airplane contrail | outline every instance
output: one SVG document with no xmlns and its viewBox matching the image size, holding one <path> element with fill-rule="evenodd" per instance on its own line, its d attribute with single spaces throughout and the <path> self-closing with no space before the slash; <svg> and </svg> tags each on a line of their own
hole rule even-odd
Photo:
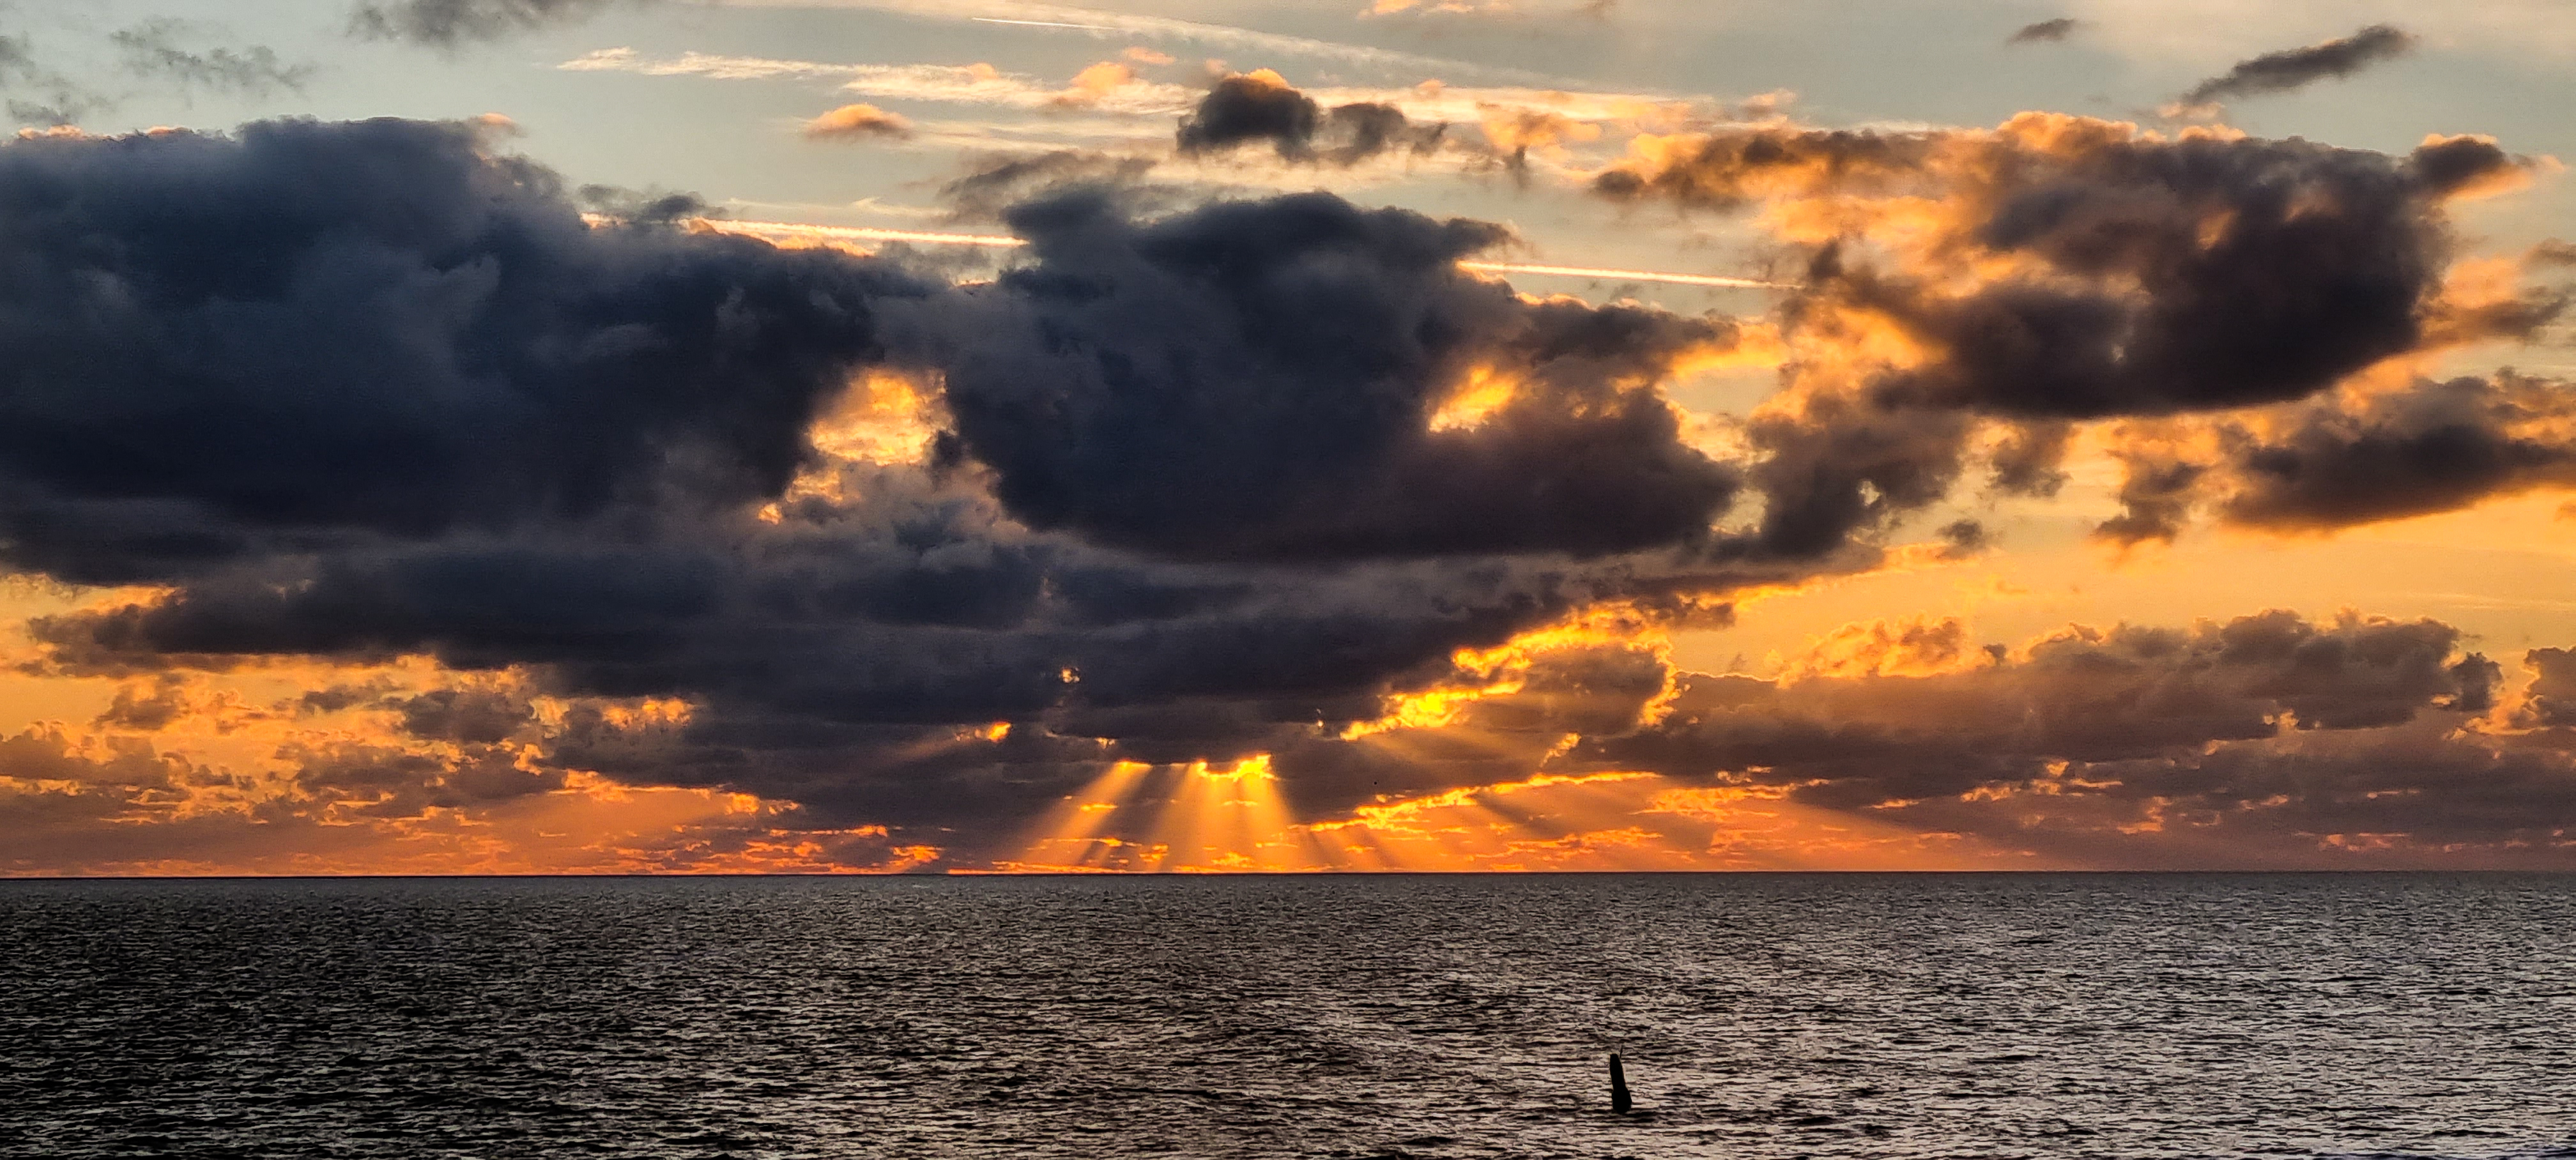
<svg viewBox="0 0 2576 1160">
<path fill-rule="evenodd" d="M 1795 285 L 1748 278 L 1653 271 L 1471 261 L 1459 261 L 1460 268 L 1478 272 L 1505 273 L 1618 280 L 1631 280 L 1726 288 L 1788 289 Z"/>
<path fill-rule="evenodd" d="M 697 220 L 698 225 L 714 231 L 780 239 L 817 238 L 858 241 L 906 242 L 1008 248 L 1026 246 L 1026 239 L 1005 235 L 991 235 L 775 222 L 707 218 Z"/>
<path fill-rule="evenodd" d="M 704 228 L 772 239 L 821 239 L 977 246 L 992 248 L 1015 248 L 1027 245 L 1026 240 L 1013 236 L 701 218 Z M 1719 288 L 1792 289 L 1794 284 L 1747 278 L 1662 271 L 1474 261 L 1460 261 L 1458 267 L 1473 272 L 1652 282 Z"/>
<path fill-rule="evenodd" d="M 981 17 L 971 17 L 969 21 L 996 24 L 1112 31 L 1120 31 L 1116 26 L 1053 21 Z"/>
</svg>

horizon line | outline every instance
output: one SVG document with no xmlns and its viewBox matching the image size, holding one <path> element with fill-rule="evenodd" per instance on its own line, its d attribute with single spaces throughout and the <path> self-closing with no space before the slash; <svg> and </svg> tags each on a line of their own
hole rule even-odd
<svg viewBox="0 0 2576 1160">
<path fill-rule="evenodd" d="M 728 879 L 1075 878 L 1170 879 L 1384 877 L 1470 877 L 1733 876 L 2006 876 L 2084 875 L 2167 876 L 2418 875 L 2429 874 L 2536 875 L 2576 877 L 2576 868 L 2551 869 L 2498 867 L 2462 868 L 2345 867 L 2341 868 L 2071 868 L 1835 869 L 1831 868 L 1462 870 L 1406 869 L 1267 871 L 1115 871 L 1093 870 L 1035 871 L 940 870 L 928 871 L 686 871 L 664 872 L 602 871 L 439 873 L 242 873 L 94 875 L 0 875 L 0 884 L 66 882 L 499 880 L 581 880 Z"/>
</svg>

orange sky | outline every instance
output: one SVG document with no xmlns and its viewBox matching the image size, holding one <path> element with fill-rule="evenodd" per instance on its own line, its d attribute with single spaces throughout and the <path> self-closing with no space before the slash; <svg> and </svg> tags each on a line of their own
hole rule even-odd
<svg viewBox="0 0 2576 1160">
<path fill-rule="evenodd" d="M 56 117 L 0 147 L 19 189 L 82 187 L 64 224 L 0 203 L 0 246 L 37 273 L 0 288 L 1 354 L 0 509 L 0 875 L 476 874 L 2576 867 L 2576 441 L 2564 163 L 2537 144 L 2445 122 L 2327 142 L 2262 120 L 2354 78 L 2324 73 L 2228 105 L 2161 105 L 2190 84 L 1937 119 L 1619 84 L 1426 78 L 1423 55 L 1341 54 L 1351 74 L 1084 44 L 1048 70 L 597 47 L 563 55 L 546 84 L 778 85 L 740 189 L 705 199 L 587 183 L 510 118 L 268 121 L 230 136 Z M 2218 78 L 2241 49 L 2139 42 L 2119 51 Z M 2499 52 L 2459 28 L 2408 52 Z M 312 183 L 303 165 L 384 180 Z"/>
</svg>

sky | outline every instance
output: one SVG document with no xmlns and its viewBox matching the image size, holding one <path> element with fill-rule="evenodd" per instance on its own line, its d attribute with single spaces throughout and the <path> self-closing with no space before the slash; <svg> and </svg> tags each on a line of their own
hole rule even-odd
<svg viewBox="0 0 2576 1160">
<path fill-rule="evenodd" d="M 2575 14 L 2555 0 L 2433 7 L 2382 2 L 1451 0 L 1051 4 L 1006 0 L 18 0 L 0 12 L 0 622 L 0 872 L 11 875 L 1506 870 L 2576 869 L 2576 212 Z"/>
</svg>

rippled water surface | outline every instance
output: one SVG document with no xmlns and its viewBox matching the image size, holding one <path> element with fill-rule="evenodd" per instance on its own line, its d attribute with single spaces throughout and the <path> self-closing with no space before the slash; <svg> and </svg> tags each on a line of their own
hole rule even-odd
<svg viewBox="0 0 2576 1160">
<path fill-rule="evenodd" d="M 2576 1156 L 2576 878 L 2499 876 L 2191 876 L 2009 875 L 930 879 L 429 880 L 0 883 L 0 1153 L 15 1155 L 1104 1157 L 1111 1156 Z M 1626 1117 L 1608 1111 L 1605 1052 L 1624 1052 L 1639 1107 Z"/>
</svg>

